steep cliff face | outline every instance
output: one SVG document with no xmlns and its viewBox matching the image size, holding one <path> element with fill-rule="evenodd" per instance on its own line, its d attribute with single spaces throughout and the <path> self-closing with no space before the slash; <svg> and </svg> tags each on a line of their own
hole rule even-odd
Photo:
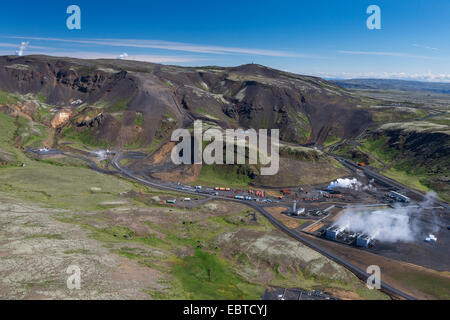
<svg viewBox="0 0 450 320">
<path fill-rule="evenodd" d="M 442 198 L 448 200 L 450 199 L 450 131 L 447 125 L 440 125 L 424 121 L 419 122 L 388 123 L 370 131 L 364 139 L 364 146 L 370 153 L 375 154 L 385 162 L 388 167 L 412 177 L 416 177 L 421 184 L 439 193 Z"/>
<path fill-rule="evenodd" d="M 398 163 L 404 163 L 413 169 L 443 176 L 448 176 L 450 173 L 450 132 L 447 127 L 425 122 L 419 123 L 410 123 L 386 124 L 373 131 L 369 137 L 373 140 L 384 141 L 378 148 L 392 151 L 392 158 Z"/>
<path fill-rule="evenodd" d="M 372 121 L 369 112 L 357 108 L 358 101 L 343 89 L 319 78 L 302 76 L 287 73 L 256 65 L 245 65 L 234 68 L 219 68 L 213 67 L 198 69 L 180 69 L 176 74 L 163 69 L 157 73 L 161 77 L 167 79 L 177 86 L 176 95 L 183 108 L 195 116 L 204 115 L 219 122 L 225 122 L 231 125 L 247 128 L 279 128 L 281 140 L 297 143 L 323 143 L 330 134 L 339 137 L 349 137 L 356 134 L 360 127 Z"/>
<path fill-rule="evenodd" d="M 0 89 L 4 91 L 25 94 L 32 93 L 42 96 L 48 104 L 74 109 L 80 106 L 76 101 L 82 101 L 82 106 L 93 106 L 105 113 L 117 118 L 117 112 L 132 111 L 143 114 L 146 120 L 142 125 L 143 140 L 151 142 L 164 117 L 169 115 L 177 120 L 179 126 L 188 126 L 195 119 L 201 119 L 216 123 L 223 127 L 266 128 L 279 128 L 281 140 L 297 143 L 323 143 L 329 136 L 346 138 L 356 134 L 360 127 L 372 121 L 369 112 L 357 108 L 358 101 L 345 90 L 320 78 L 301 76 L 275 70 L 257 65 L 246 65 L 234 68 L 205 67 L 201 68 L 188 68 L 118 60 L 85 60 L 39 56 L 11 57 L 0 57 Z M 111 137 L 116 135 L 105 133 L 106 128 L 102 132 Z M 118 141 L 108 141 L 113 144 Z"/>
<path fill-rule="evenodd" d="M 0 87 L 3 91 L 14 92 L 23 94 L 32 93 L 38 93 L 46 97 L 46 103 L 63 106 L 68 105 L 72 102 L 80 99 L 88 103 L 94 103 L 101 100 L 112 102 L 120 97 L 125 98 L 131 97 L 135 94 L 137 87 L 132 78 L 128 77 L 128 73 L 124 71 L 113 73 L 90 67 L 89 65 L 74 64 L 64 60 L 54 60 L 41 56 L 34 57 L 0 57 Z"/>
</svg>

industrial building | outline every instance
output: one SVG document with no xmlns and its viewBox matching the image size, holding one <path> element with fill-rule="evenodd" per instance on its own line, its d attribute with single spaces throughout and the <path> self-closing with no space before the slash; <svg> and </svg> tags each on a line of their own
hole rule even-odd
<svg viewBox="0 0 450 320">
<path fill-rule="evenodd" d="M 338 242 L 349 245 L 353 245 L 358 247 L 367 248 L 374 246 L 375 242 L 370 236 L 363 234 L 346 230 L 345 227 L 333 226 L 328 226 L 330 227 L 324 228 L 320 231 L 318 235 L 326 238 L 326 239 Z"/>
<path fill-rule="evenodd" d="M 369 236 L 363 235 L 357 237 L 356 246 L 358 247 L 369 248 L 373 243 L 372 239 Z"/>
<path fill-rule="evenodd" d="M 326 213 L 322 210 L 314 209 L 310 209 L 309 211 L 308 209 L 307 215 L 318 216 L 323 215 Z"/>
<path fill-rule="evenodd" d="M 406 196 L 394 191 L 389 191 L 391 192 L 386 193 L 386 197 L 395 201 L 399 202 L 408 203 L 410 202 L 410 198 Z"/>
<path fill-rule="evenodd" d="M 320 190 L 320 191 L 331 194 L 341 194 L 341 192 L 337 190 L 330 189 L 328 188 L 329 189 L 324 189 Z"/>
<path fill-rule="evenodd" d="M 337 240 L 338 235 L 345 230 L 341 227 L 329 227 L 326 231 L 326 232 L 325 236 L 329 239 L 333 240 Z"/>
<path fill-rule="evenodd" d="M 285 213 L 290 215 L 294 215 L 298 216 L 304 214 L 305 214 L 305 208 L 297 208 L 296 204 L 297 204 L 295 200 L 294 199 L 293 204 L 291 209 L 286 211 Z"/>
</svg>

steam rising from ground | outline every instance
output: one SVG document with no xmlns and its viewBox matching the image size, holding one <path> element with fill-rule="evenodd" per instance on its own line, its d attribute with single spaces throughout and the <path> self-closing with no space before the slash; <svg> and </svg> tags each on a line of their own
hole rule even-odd
<svg viewBox="0 0 450 320">
<path fill-rule="evenodd" d="M 398 209 L 386 209 L 373 211 L 353 210 L 348 210 L 336 221 L 335 225 L 355 232 L 361 232 L 371 237 L 371 238 L 385 242 L 395 242 L 399 241 L 408 242 L 413 241 L 415 237 L 414 235 L 415 231 L 412 224 L 410 222 L 410 216 L 408 209 L 400 208 Z"/>
<path fill-rule="evenodd" d="M 111 152 L 108 150 L 100 150 L 96 151 L 93 151 L 92 154 L 100 161 L 107 159 L 108 155 Z"/>
<path fill-rule="evenodd" d="M 374 186 L 372 184 L 366 185 L 365 185 L 361 182 L 355 178 L 351 179 L 345 178 L 340 178 L 335 181 L 331 182 L 328 188 L 332 189 L 337 187 L 355 190 L 357 191 L 364 190 L 376 190 Z"/>
<path fill-rule="evenodd" d="M 23 56 L 24 50 L 28 48 L 29 42 L 21 42 L 21 44 L 18 51 L 16 51 L 17 56 Z"/>
<path fill-rule="evenodd" d="M 399 241 L 406 242 L 410 242 L 423 239 L 425 232 L 423 223 L 420 222 L 418 218 L 423 212 L 423 208 L 430 207 L 434 204 L 432 198 L 436 193 L 428 193 L 425 200 L 419 204 L 420 208 L 399 207 L 391 209 L 383 209 L 372 211 L 368 209 L 347 209 L 333 225 L 350 231 L 363 233 L 374 239 L 384 242 L 395 242 Z M 439 219 L 437 215 L 433 213 L 433 218 L 430 222 L 433 228 L 433 233 L 439 229 Z"/>
</svg>

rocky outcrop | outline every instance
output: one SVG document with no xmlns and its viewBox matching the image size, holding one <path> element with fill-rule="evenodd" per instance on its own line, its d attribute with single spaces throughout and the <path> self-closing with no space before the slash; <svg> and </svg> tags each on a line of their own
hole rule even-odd
<svg viewBox="0 0 450 320">
<path fill-rule="evenodd" d="M 381 148 L 394 150 L 396 155 L 396 161 L 401 161 L 408 162 L 410 166 L 428 170 L 433 173 L 450 174 L 450 134 L 444 132 L 429 130 L 414 130 L 414 128 L 407 128 L 407 123 L 397 128 L 396 126 L 383 126 L 371 133 L 371 140 L 384 139 L 385 141 Z"/>
<path fill-rule="evenodd" d="M 68 122 L 72 113 L 72 110 L 70 109 L 64 109 L 57 112 L 51 121 L 51 124 L 52 128 L 56 128 Z"/>
</svg>

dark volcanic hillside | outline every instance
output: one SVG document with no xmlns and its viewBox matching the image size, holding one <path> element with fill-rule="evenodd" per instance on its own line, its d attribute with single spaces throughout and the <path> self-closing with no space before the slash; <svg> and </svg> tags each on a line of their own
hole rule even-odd
<svg viewBox="0 0 450 320">
<path fill-rule="evenodd" d="M 393 164 L 396 169 L 404 171 L 411 175 L 419 176 L 422 183 L 433 190 L 439 191 L 442 198 L 448 199 L 450 192 L 450 131 L 447 126 L 433 124 L 426 122 L 394 123 L 384 125 L 370 132 L 367 138 L 373 149 L 388 162 Z"/>
<path fill-rule="evenodd" d="M 288 142 L 303 143 L 311 142 L 321 144 L 327 140 L 355 135 L 359 128 L 371 121 L 371 116 L 367 111 L 357 108 L 359 101 L 352 97 L 346 90 L 319 78 L 296 75 L 271 69 L 258 65 L 245 65 L 233 68 L 206 67 L 198 68 L 189 68 L 119 60 L 83 60 L 42 56 L 17 57 L 5 56 L 0 58 L 0 90 L 23 94 L 31 93 L 41 97 L 48 104 L 63 107 L 70 107 L 77 118 L 71 119 L 71 125 L 81 131 L 85 126 L 94 140 L 102 140 L 111 145 L 121 145 L 128 143 L 150 144 L 156 134 L 158 139 L 162 138 L 160 131 L 163 119 L 178 119 L 178 125 L 189 126 L 193 119 L 202 119 L 217 123 L 223 127 L 279 128 L 281 139 Z M 142 129 L 135 132 L 128 128 L 138 121 L 139 114 L 143 118 Z M 82 105 L 72 104 L 76 100 L 82 100 Z M 175 128 L 170 126 L 164 130 Z"/>
</svg>

